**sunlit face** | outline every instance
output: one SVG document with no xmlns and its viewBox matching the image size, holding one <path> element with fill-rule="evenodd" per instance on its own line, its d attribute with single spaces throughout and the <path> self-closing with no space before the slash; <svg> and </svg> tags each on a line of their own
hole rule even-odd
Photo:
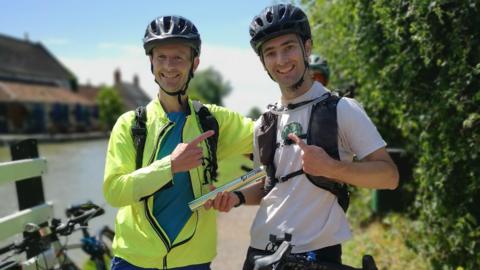
<svg viewBox="0 0 480 270">
<path fill-rule="evenodd" d="M 179 43 L 173 43 L 171 44 L 165 44 L 154 47 L 150 56 L 150 60 L 153 67 L 153 73 L 157 82 L 158 82 L 163 89 L 169 92 L 174 92 L 182 89 L 188 80 L 190 69 L 192 66 L 192 48 L 186 45 Z M 193 71 L 196 69 L 199 63 L 199 58 L 195 57 L 193 65 Z"/>
<path fill-rule="evenodd" d="M 299 81 L 304 74 L 305 66 L 305 61 L 300 40 L 296 34 L 286 34 L 269 40 L 262 45 L 262 53 L 265 67 L 275 81 L 279 84 L 281 88 L 289 88 Z M 306 42 L 305 47 L 305 51 L 308 56 L 311 48 L 310 42 Z"/>
</svg>

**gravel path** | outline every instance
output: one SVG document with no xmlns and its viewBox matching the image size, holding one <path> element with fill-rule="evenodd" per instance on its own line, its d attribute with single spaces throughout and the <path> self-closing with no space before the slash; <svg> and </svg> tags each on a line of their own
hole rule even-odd
<svg viewBox="0 0 480 270">
<path fill-rule="evenodd" d="M 250 240 L 249 231 L 257 210 L 259 206 L 243 206 L 241 207 L 232 209 L 229 213 L 220 213 L 217 220 L 218 226 L 218 243 L 217 252 L 218 254 L 212 264 L 212 270 L 241 270 L 243 263 Z"/>
</svg>

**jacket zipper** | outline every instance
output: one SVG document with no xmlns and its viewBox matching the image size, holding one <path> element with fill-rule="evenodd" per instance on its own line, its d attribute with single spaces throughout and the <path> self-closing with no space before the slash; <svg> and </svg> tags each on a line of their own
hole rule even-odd
<svg viewBox="0 0 480 270">
<path fill-rule="evenodd" d="M 153 161 L 154 157 L 155 158 L 157 150 L 158 149 L 160 140 L 165 133 L 168 127 L 170 127 L 174 123 L 169 121 L 169 122 L 160 129 L 160 132 L 156 142 L 154 150 L 149 160 L 148 164 L 150 165 Z"/>
<path fill-rule="evenodd" d="M 159 135 L 157 139 L 155 147 L 147 165 L 150 165 L 153 161 L 154 157 L 155 158 L 158 147 L 158 145 L 160 142 L 161 137 L 164 135 L 167 130 L 169 126 L 173 125 L 173 122 L 169 122 L 161 128 L 160 131 Z M 148 199 L 151 195 L 152 196 L 155 192 L 151 194 L 143 197 L 139 199 L 139 201 Z"/>
<path fill-rule="evenodd" d="M 144 198 L 145 212 L 146 217 L 150 224 L 153 228 L 156 233 L 165 245 L 167 251 L 163 259 L 163 269 L 167 269 L 167 256 L 170 251 L 175 247 L 179 246 L 187 242 L 192 238 L 194 234 L 190 237 L 174 245 L 170 244 L 167 238 L 155 222 L 153 217 L 151 216 L 148 205 L 148 198 L 152 196 L 152 195 Z M 156 145 L 148 164 L 152 163 L 156 153 L 161 138 L 169 126 L 173 125 L 173 122 L 169 122 L 164 126 L 162 127 L 156 143 Z M 185 123 L 182 128 L 182 142 L 183 140 L 183 131 Z M 193 195 L 193 186 L 191 186 L 192 193 Z M 197 223 L 199 217 L 197 212 Z"/>
<path fill-rule="evenodd" d="M 171 247 L 167 238 L 163 233 L 156 225 L 153 220 L 149 211 L 148 202 L 148 198 L 152 196 L 153 194 L 151 195 L 143 198 L 144 200 L 145 210 L 145 214 L 148 221 L 150 223 L 154 230 L 162 241 L 167 249 L 167 253 L 170 251 Z M 158 146 L 162 137 L 170 126 L 174 123 L 169 121 L 168 123 L 161 128 L 156 142 L 154 150 L 152 154 L 148 163 L 149 164 L 153 163 L 152 162 L 155 157 L 156 153 L 159 146 Z"/>
</svg>

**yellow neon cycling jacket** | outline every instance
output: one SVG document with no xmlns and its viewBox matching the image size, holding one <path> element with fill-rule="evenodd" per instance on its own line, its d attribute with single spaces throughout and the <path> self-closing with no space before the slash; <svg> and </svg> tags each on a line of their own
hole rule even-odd
<svg viewBox="0 0 480 270">
<path fill-rule="evenodd" d="M 207 211 L 202 208 L 193 214 L 173 243 L 159 225 L 153 215 L 153 194 L 164 186 L 172 181 L 170 155 L 156 161 L 157 155 L 164 136 L 172 126 L 157 98 L 147 105 L 147 137 L 143 157 L 143 168 L 135 170 L 135 162 L 136 152 L 132 138 L 131 129 L 135 116 L 135 112 L 131 111 L 124 114 L 118 119 L 111 133 L 107 152 L 103 188 L 103 193 L 108 203 L 119 208 L 115 223 L 115 238 L 113 244 L 114 255 L 124 259 L 134 265 L 145 268 L 172 268 L 196 264 L 211 262 L 216 254 L 216 210 Z M 219 126 L 219 137 L 217 151 L 217 157 L 219 161 L 232 155 L 251 153 L 253 140 L 253 122 L 249 119 L 221 107 L 213 105 L 205 105 L 218 122 Z M 202 133 L 199 121 L 192 104 L 189 99 L 190 113 L 187 117 L 183 130 L 183 142 L 189 142 Z M 210 191 L 203 178 L 203 165 L 189 171 L 194 197 L 197 198 Z M 203 149 L 204 157 L 208 155 L 205 141 L 200 144 Z M 216 182 L 216 187 L 224 184 Z"/>
</svg>

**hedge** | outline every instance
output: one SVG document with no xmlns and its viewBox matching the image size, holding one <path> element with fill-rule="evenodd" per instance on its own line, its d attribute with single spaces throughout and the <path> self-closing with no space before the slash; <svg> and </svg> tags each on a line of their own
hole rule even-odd
<svg viewBox="0 0 480 270">
<path fill-rule="evenodd" d="M 445 1 L 359 0 L 332 1 L 324 0 L 313 1 L 303 0 L 302 5 L 309 15 L 313 29 L 314 49 L 328 59 L 332 73 L 331 85 L 342 87 L 355 85 L 357 97 L 363 104 L 385 139 L 391 146 L 404 147 L 416 160 L 414 175 L 417 195 L 411 214 L 417 218 L 419 226 L 415 226 L 421 238 L 408 239 L 413 248 L 428 259 L 433 269 L 454 269 L 461 266 L 467 269 L 480 269 L 480 183 L 480 2 L 471 0 Z"/>
</svg>

